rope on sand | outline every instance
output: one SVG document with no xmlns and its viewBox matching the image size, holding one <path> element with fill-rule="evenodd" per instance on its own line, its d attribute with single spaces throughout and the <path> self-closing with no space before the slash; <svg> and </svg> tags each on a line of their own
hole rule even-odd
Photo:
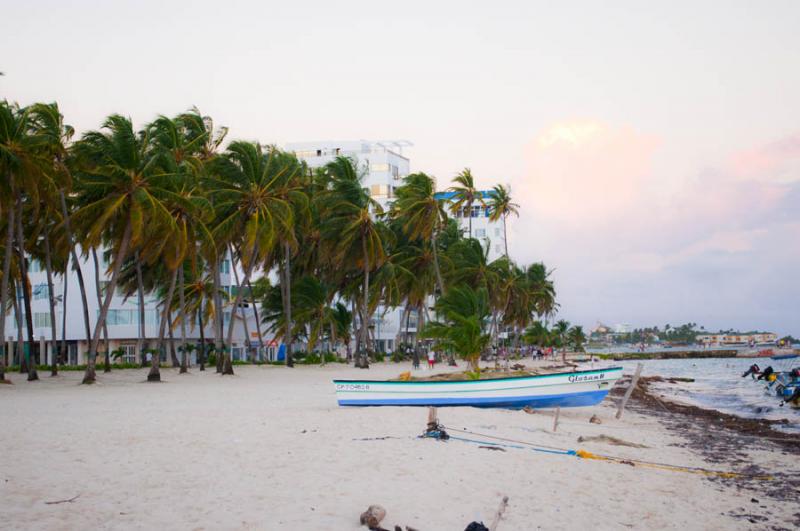
<svg viewBox="0 0 800 531">
<path fill-rule="evenodd" d="M 574 456 L 584 459 L 600 460 L 635 466 L 664 470 L 689 473 L 706 476 L 728 478 L 741 478 L 757 480 L 773 480 L 771 475 L 757 475 L 726 471 L 712 470 L 699 467 L 693 467 L 667 464 L 592 453 L 585 450 L 574 450 L 538 444 L 469 431 L 465 428 L 460 428 L 460 432 L 515 444 L 503 444 L 469 439 L 451 435 L 451 439 L 467 442 L 519 449 L 530 449 L 534 451 L 553 454 Z"/>
</svg>

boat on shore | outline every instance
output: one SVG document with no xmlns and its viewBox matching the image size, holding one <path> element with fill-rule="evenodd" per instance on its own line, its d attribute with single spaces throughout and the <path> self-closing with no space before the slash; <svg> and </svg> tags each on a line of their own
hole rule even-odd
<svg viewBox="0 0 800 531">
<path fill-rule="evenodd" d="M 422 380 L 412 381 L 334 380 L 338 405 L 343 406 L 371 406 L 468 407 L 518 409 L 526 407 L 540 408 L 592 406 L 602 401 L 622 374 L 622 367 L 525 376 L 517 376 L 476 380 L 446 380 L 442 381 Z"/>
</svg>

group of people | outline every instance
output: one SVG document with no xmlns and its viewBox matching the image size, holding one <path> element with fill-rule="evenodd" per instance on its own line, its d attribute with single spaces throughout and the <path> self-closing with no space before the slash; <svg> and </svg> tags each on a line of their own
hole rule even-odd
<svg viewBox="0 0 800 531">
<path fill-rule="evenodd" d="M 434 369 L 436 361 L 436 352 L 433 350 L 428 350 L 426 355 L 428 367 L 430 369 Z M 415 351 L 412 357 L 412 365 L 413 369 L 420 369 L 420 357 Z"/>
</svg>

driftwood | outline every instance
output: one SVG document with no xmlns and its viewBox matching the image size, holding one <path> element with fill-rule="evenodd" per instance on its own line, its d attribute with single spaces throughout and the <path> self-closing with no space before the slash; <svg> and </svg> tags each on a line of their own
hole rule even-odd
<svg viewBox="0 0 800 531">
<path fill-rule="evenodd" d="M 602 424 L 602 422 L 600 418 L 595 414 L 593 414 L 591 418 L 589 420 L 590 423 L 597 424 Z"/>
<path fill-rule="evenodd" d="M 493 520 L 491 525 L 489 528 L 490 531 L 496 531 L 497 527 L 508 504 L 508 497 L 504 496 L 496 513 Z"/>
<path fill-rule="evenodd" d="M 617 446 L 624 446 L 636 448 L 649 448 L 645 445 L 639 444 L 626 441 L 619 439 L 615 437 L 604 435 L 600 435 L 596 436 L 579 436 L 576 442 L 602 442 Z"/>
<path fill-rule="evenodd" d="M 360 523 L 371 529 L 380 529 L 379 525 L 386 515 L 386 509 L 379 505 L 370 505 L 367 510 L 360 515 Z"/>
<path fill-rule="evenodd" d="M 53 501 L 49 501 L 43 502 L 46 504 L 51 505 L 65 503 L 70 503 L 74 502 L 77 498 L 79 498 L 81 494 L 79 494 L 69 499 L 59 500 Z"/>
</svg>

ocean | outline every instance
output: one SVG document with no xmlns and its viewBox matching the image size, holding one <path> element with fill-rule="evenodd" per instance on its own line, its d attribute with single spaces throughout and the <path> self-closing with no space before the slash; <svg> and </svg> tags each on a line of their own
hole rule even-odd
<svg viewBox="0 0 800 531">
<path fill-rule="evenodd" d="M 777 371 L 781 371 L 800 366 L 800 358 L 788 360 L 772 360 L 768 358 L 707 358 L 699 359 L 635 360 L 615 363 L 623 366 L 625 374 L 632 374 L 639 362 L 644 364 L 642 375 L 647 376 L 677 377 L 694 378 L 694 382 L 681 382 L 674 384 L 659 384 L 656 388 L 666 396 L 701 407 L 744 417 L 770 419 L 774 420 L 787 419 L 789 424 L 775 427 L 780 430 L 800 433 L 800 409 L 793 409 L 787 405 L 780 407 L 780 400 L 773 394 L 766 393 L 764 382 L 754 380 L 749 376 L 745 378 L 740 377 L 753 363 L 757 363 L 762 370 L 770 365 Z"/>
</svg>

